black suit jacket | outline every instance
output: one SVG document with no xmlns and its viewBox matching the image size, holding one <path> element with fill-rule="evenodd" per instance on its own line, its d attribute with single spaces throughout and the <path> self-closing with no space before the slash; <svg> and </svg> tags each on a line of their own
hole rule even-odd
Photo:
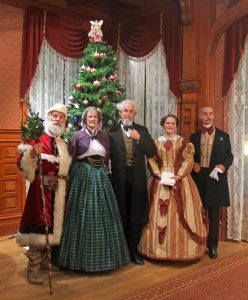
<svg viewBox="0 0 248 300">
<path fill-rule="evenodd" d="M 146 157 L 153 157 L 156 153 L 156 148 L 154 142 L 149 133 L 146 127 L 133 123 L 134 129 L 138 131 L 140 135 L 140 139 L 138 143 L 134 140 L 132 141 L 133 159 L 134 163 L 133 170 L 133 178 L 134 178 L 130 212 L 131 210 L 131 223 L 144 224 L 148 221 L 148 197 L 147 188 L 146 165 Z M 125 179 L 126 157 L 126 150 L 122 130 L 120 124 L 110 130 L 109 134 L 111 166 L 112 172 L 112 182 L 118 203 L 121 215 L 123 216 L 126 199 L 125 190 Z"/>
<path fill-rule="evenodd" d="M 227 178 L 227 174 L 228 170 L 231 165 L 233 160 L 233 156 L 231 152 L 231 146 L 230 142 L 229 135 L 223 131 L 222 131 L 215 127 L 215 135 L 210 159 L 210 163 L 207 176 L 203 177 L 201 171 L 198 173 L 192 172 L 192 176 L 197 186 L 204 206 L 206 207 L 211 206 L 213 207 L 230 206 L 230 201 Z M 200 145 L 201 135 L 201 131 L 197 131 L 191 135 L 190 140 L 194 145 L 195 149 L 195 153 L 194 158 L 195 162 L 200 163 L 201 159 L 201 152 Z M 218 174 L 219 178 L 219 181 L 217 181 L 209 176 L 209 175 L 217 164 L 222 164 L 225 168 L 225 172 L 222 174 Z"/>
</svg>

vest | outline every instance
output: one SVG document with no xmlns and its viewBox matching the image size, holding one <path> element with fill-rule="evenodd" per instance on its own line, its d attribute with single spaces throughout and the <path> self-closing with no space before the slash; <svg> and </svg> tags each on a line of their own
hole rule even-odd
<svg viewBox="0 0 248 300">
<path fill-rule="evenodd" d="M 201 163 L 200 163 L 202 167 L 209 168 L 210 160 L 212 149 L 215 133 L 214 131 L 214 133 L 210 135 L 206 134 L 201 134 Z"/>
<path fill-rule="evenodd" d="M 133 166 L 133 161 L 132 144 L 132 139 L 127 136 L 124 132 L 122 132 L 124 140 L 126 151 L 126 166 Z"/>
</svg>

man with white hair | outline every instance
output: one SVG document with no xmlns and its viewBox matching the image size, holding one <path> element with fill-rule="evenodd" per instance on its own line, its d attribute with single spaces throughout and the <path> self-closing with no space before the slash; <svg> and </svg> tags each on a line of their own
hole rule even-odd
<svg viewBox="0 0 248 300">
<path fill-rule="evenodd" d="M 146 157 L 153 157 L 156 153 L 156 147 L 146 127 L 133 123 L 137 110 L 135 102 L 131 100 L 125 100 L 118 105 L 121 122 L 118 126 L 111 129 L 109 134 L 110 138 L 110 155 L 112 170 L 112 183 L 116 196 L 129 249 L 131 257 L 135 264 L 142 265 L 144 262 L 138 251 L 138 246 L 143 227 L 149 220 L 147 182 L 146 173 Z"/>
<path fill-rule="evenodd" d="M 67 145 L 61 135 L 64 131 L 67 117 L 67 107 L 63 104 L 57 103 L 47 111 L 47 117 L 45 131 L 38 141 L 31 140 L 27 143 L 23 143 L 18 146 L 18 149 L 21 154 L 18 162 L 24 176 L 30 183 L 26 201 L 16 240 L 20 246 L 30 246 L 26 254 L 28 258 L 27 273 L 27 278 L 30 283 L 37 284 L 42 284 L 43 280 L 40 274 L 40 268 L 47 268 L 48 262 L 48 255 L 46 247 L 46 239 L 45 224 L 43 212 L 43 202 L 41 190 L 41 185 L 43 185 L 45 197 L 46 212 L 50 246 L 59 245 L 62 230 L 65 200 L 66 190 L 66 180 L 70 164 L 70 157 L 67 149 Z M 40 167 L 42 171 L 42 176 L 40 176 Z"/>
</svg>

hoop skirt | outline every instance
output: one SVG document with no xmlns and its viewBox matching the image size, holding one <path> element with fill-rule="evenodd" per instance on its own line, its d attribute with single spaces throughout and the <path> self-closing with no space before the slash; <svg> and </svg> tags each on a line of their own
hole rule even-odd
<svg viewBox="0 0 248 300">
<path fill-rule="evenodd" d="M 68 201 L 58 260 L 58 266 L 67 269 L 88 272 L 96 272 L 112 270 L 129 263 L 129 253 L 123 230 L 115 196 L 105 168 L 103 167 L 96 167 L 84 162 L 76 162 L 71 173 L 69 183 L 69 194 Z"/>
<path fill-rule="evenodd" d="M 194 182 L 190 175 L 193 165 L 194 146 L 190 143 L 183 147 L 183 138 L 177 135 L 172 142 L 172 146 L 169 150 L 164 147 L 166 141 L 163 136 L 154 141 L 157 148 L 157 157 L 148 159 L 151 170 L 154 174 L 162 172 L 171 172 L 181 176 L 181 180 L 177 182 L 174 188 L 167 185 L 160 184 L 160 180 L 154 176 L 149 187 L 149 201 L 150 209 L 149 222 L 144 229 L 142 235 L 139 247 L 140 252 L 145 256 L 153 259 L 164 260 L 189 261 L 197 259 L 204 256 L 207 236 L 207 224 L 204 212 L 198 191 Z"/>
</svg>

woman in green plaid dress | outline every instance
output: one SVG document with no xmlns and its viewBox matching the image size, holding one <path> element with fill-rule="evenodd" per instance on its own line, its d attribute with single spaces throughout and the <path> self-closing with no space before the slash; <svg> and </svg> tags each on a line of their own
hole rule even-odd
<svg viewBox="0 0 248 300">
<path fill-rule="evenodd" d="M 72 170 L 70 174 L 68 202 L 66 212 L 58 259 L 58 266 L 67 269 L 88 272 L 98 272 L 112 270 L 124 265 L 130 261 L 128 249 L 123 230 L 116 200 L 107 172 L 108 159 L 109 145 L 107 134 L 97 129 L 101 118 L 100 112 L 95 107 L 88 107 L 83 115 L 82 129 L 74 134 L 69 146 L 69 152 L 72 156 L 73 162 Z"/>
</svg>

